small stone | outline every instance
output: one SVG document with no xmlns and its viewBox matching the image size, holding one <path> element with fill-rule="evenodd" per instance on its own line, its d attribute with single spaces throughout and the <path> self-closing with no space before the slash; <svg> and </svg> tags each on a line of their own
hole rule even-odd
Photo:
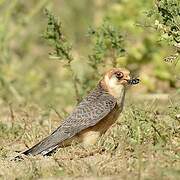
<svg viewBox="0 0 180 180">
<path fill-rule="evenodd" d="M 176 119 L 180 120 L 180 114 L 178 114 L 174 117 L 176 117 Z"/>
</svg>

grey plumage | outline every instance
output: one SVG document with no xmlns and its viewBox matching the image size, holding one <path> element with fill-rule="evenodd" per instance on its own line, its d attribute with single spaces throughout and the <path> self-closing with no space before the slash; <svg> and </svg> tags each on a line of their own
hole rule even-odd
<svg viewBox="0 0 180 180">
<path fill-rule="evenodd" d="M 117 102 L 115 98 L 111 95 L 99 84 L 92 92 L 88 95 L 64 121 L 52 134 L 28 150 L 22 153 L 22 154 L 29 155 L 36 155 L 38 154 L 45 155 L 49 153 L 55 149 L 64 141 L 74 136 L 83 130 L 95 125 L 111 112 L 115 106 Z"/>
</svg>

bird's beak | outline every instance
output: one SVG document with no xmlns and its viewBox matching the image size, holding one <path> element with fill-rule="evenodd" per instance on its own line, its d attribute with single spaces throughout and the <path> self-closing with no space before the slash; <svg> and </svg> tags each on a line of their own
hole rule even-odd
<svg viewBox="0 0 180 180">
<path fill-rule="evenodd" d="M 121 83 L 127 85 L 125 84 L 129 84 L 130 79 L 131 79 L 129 75 L 127 74 L 126 76 L 125 74 Z"/>
<path fill-rule="evenodd" d="M 128 75 L 127 75 L 124 77 L 124 81 L 125 79 L 128 83 L 131 79 L 132 78 Z"/>
</svg>

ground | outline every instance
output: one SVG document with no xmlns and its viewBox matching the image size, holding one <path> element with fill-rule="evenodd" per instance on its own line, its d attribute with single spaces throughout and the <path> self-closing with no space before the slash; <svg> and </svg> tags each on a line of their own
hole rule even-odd
<svg viewBox="0 0 180 180">
<path fill-rule="evenodd" d="M 167 96 L 163 96 L 159 98 L 149 96 L 144 98 L 136 96 L 127 97 L 125 107 L 123 112 L 116 123 L 99 141 L 94 147 L 85 148 L 80 145 L 74 145 L 60 149 L 50 157 L 43 157 L 39 156 L 33 157 L 28 157 L 21 161 L 11 161 L 11 158 L 18 154 L 18 152 L 27 149 L 47 135 L 62 121 L 64 115 L 53 109 L 42 108 L 34 104 L 9 104 L 1 103 L 0 122 L 0 179 L 75 179 L 119 179 L 170 179 L 175 180 L 180 178 L 180 121 L 179 116 L 180 112 L 179 101 L 179 94 L 171 94 L 171 99 Z"/>
</svg>

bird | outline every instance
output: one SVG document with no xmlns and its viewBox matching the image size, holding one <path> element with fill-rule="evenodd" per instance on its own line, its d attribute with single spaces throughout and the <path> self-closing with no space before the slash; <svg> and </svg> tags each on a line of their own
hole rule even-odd
<svg viewBox="0 0 180 180">
<path fill-rule="evenodd" d="M 97 85 L 75 108 L 73 112 L 63 121 L 61 125 L 48 136 L 38 143 L 29 149 L 21 153 L 21 155 L 33 155 L 31 156 L 41 155 L 45 156 L 50 154 L 58 148 L 68 146 L 75 142 L 82 143 L 85 147 L 88 146 L 94 145 L 103 134 L 115 123 L 123 109 L 125 94 L 128 85 L 136 84 L 140 81 L 134 81 L 130 76 L 130 71 L 124 68 L 113 68 L 106 72 Z"/>
</svg>

